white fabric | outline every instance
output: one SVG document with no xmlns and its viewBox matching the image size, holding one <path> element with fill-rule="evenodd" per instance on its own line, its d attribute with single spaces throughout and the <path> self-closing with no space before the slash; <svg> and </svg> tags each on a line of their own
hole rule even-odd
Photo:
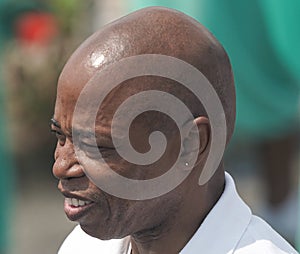
<svg viewBox="0 0 300 254">
<path fill-rule="evenodd" d="M 264 221 L 258 217 L 252 215 L 250 208 L 244 203 L 237 193 L 233 179 L 227 172 L 226 177 L 225 189 L 222 195 L 216 204 L 207 216 L 195 234 L 179 254 L 257 254 L 273 254 L 298 253 L 277 233 Z M 78 225 L 65 240 L 58 253 L 61 254 L 79 254 L 83 253 L 94 254 L 129 254 L 131 249 L 129 236 L 123 239 L 103 241 L 89 236 L 84 233 Z"/>
</svg>

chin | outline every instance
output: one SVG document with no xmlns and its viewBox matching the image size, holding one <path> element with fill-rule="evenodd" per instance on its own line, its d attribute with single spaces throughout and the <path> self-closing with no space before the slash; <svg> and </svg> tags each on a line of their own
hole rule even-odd
<svg viewBox="0 0 300 254">
<path fill-rule="evenodd" d="M 125 237 L 127 235 L 122 235 L 118 234 L 115 232 L 110 232 L 113 230 L 111 230 L 112 228 L 107 225 L 105 227 L 101 226 L 96 227 L 95 225 L 88 225 L 80 223 L 79 225 L 84 232 L 93 237 L 103 240 L 120 239 Z"/>
</svg>

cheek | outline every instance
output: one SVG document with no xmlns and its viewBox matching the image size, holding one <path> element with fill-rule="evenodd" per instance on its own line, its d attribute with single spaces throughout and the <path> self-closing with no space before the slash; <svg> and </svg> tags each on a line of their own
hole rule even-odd
<svg viewBox="0 0 300 254">
<path fill-rule="evenodd" d="M 105 161 L 110 168 L 110 169 L 114 171 L 118 174 L 131 179 L 138 179 L 142 180 L 143 179 L 147 179 L 145 169 L 138 165 L 130 163 L 115 152 L 108 154 L 103 154 L 103 157 Z"/>
<path fill-rule="evenodd" d="M 110 168 L 112 170 L 118 174 L 124 177 L 137 180 L 145 180 L 155 178 L 160 176 L 166 172 L 173 165 L 173 161 L 169 162 L 164 156 L 159 160 L 152 164 L 148 165 L 139 165 L 129 162 L 123 158 L 114 151 L 113 153 L 103 154 L 103 158 L 105 162 Z"/>
</svg>

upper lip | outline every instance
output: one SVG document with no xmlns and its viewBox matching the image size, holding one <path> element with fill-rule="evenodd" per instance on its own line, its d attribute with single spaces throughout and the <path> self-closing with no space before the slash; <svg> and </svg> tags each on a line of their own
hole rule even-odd
<svg viewBox="0 0 300 254">
<path fill-rule="evenodd" d="M 62 194 L 67 198 L 73 198 L 85 201 L 89 201 L 94 202 L 94 201 L 90 199 L 76 194 L 66 191 L 61 191 Z"/>
</svg>

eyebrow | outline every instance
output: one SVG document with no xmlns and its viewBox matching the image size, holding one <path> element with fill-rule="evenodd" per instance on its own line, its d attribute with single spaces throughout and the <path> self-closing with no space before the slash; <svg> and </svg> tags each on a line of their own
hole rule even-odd
<svg viewBox="0 0 300 254">
<path fill-rule="evenodd" d="M 58 121 L 53 118 L 50 119 L 50 124 L 52 124 L 57 127 L 60 128 L 61 128 L 61 126 Z"/>
</svg>

